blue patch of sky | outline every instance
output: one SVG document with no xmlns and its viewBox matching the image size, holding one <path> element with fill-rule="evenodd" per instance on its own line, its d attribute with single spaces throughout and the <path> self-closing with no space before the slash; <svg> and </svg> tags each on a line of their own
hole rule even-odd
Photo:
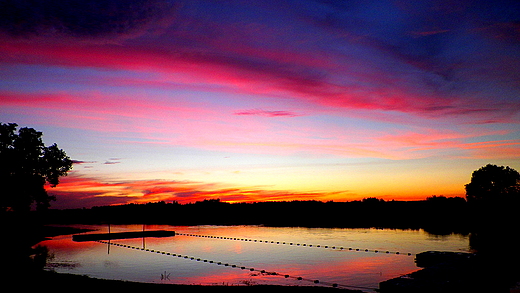
<svg viewBox="0 0 520 293">
<path fill-rule="evenodd" d="M 16 91 L 29 92 L 37 92 L 59 90 L 68 90 L 79 91 L 92 90 L 93 86 L 98 89 L 101 88 L 112 88 L 118 83 L 110 84 L 110 79 L 123 80 L 126 78 L 144 80 L 153 77 L 153 73 L 148 73 L 119 70 L 107 70 L 92 68 L 66 67 L 42 65 L 5 65 L 9 67 L 10 75 L 3 77 L 0 81 L 0 88 Z"/>
</svg>

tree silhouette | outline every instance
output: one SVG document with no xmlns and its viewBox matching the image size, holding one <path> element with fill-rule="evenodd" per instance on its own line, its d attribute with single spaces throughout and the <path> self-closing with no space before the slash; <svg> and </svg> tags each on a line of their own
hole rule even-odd
<svg viewBox="0 0 520 293">
<path fill-rule="evenodd" d="M 488 164 L 472 173 L 471 182 L 465 186 L 466 190 L 467 200 L 470 206 L 470 214 L 467 220 L 472 225 L 469 240 L 470 247 L 478 253 L 478 260 L 476 264 L 478 269 L 476 278 L 492 280 L 493 292 L 509 292 L 509 288 L 517 282 L 520 271 L 516 264 L 520 261 L 520 255 L 514 252 L 520 246 L 520 242 L 517 233 L 519 227 L 518 216 L 518 209 L 520 201 L 520 174 L 515 170 L 509 167 L 499 166 Z"/>
<path fill-rule="evenodd" d="M 0 212 L 11 211 L 29 211 L 34 202 L 37 210 L 45 209 L 49 207 L 50 201 L 55 199 L 48 195 L 44 187 L 47 182 L 52 187 L 58 185 L 60 176 L 65 176 L 72 167 L 72 162 L 63 150 L 59 149 L 56 144 L 46 147 L 41 139 L 42 133 L 37 131 L 32 128 L 22 128 L 16 133 L 17 124 L 13 123 L 4 124 L 0 122 Z"/>
<path fill-rule="evenodd" d="M 520 195 L 520 174 L 513 168 L 488 164 L 472 173 L 471 182 L 465 185 L 466 190 L 467 200 L 470 203 L 482 203 L 486 204 L 493 203 L 510 203 L 519 199 Z"/>
</svg>

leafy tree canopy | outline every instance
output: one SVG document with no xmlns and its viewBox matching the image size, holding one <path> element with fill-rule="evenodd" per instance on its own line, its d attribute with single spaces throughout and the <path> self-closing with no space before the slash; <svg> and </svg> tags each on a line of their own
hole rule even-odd
<svg viewBox="0 0 520 293">
<path fill-rule="evenodd" d="M 45 146 L 41 138 L 43 133 L 27 127 L 21 128 L 16 132 L 17 124 L 13 123 L 4 124 L 0 122 L 0 211 L 29 211 L 34 202 L 39 210 L 48 208 L 53 197 L 48 195 L 44 187 L 47 182 L 52 188 L 59 184 L 59 177 L 66 176 L 68 171 L 72 168 L 72 161 L 63 150 L 59 149 L 57 145 Z"/>
<path fill-rule="evenodd" d="M 488 164 L 472 173 L 471 182 L 465 185 L 467 198 L 467 202 L 480 203 L 502 203 L 506 204 L 514 201 L 518 201 L 520 197 L 520 174 L 513 168 Z"/>
</svg>

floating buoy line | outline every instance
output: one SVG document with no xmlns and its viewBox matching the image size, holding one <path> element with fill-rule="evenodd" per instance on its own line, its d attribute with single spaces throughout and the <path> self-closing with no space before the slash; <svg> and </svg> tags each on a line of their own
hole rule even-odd
<svg viewBox="0 0 520 293">
<path fill-rule="evenodd" d="M 361 289 L 374 290 L 378 288 L 374 288 L 341 284 L 328 282 L 324 282 L 317 279 L 304 278 L 300 276 L 294 276 L 277 272 L 270 271 L 228 263 L 219 261 L 210 260 L 198 257 L 179 254 L 146 248 L 123 244 L 102 240 L 96 240 L 96 242 L 109 245 L 141 251 L 149 252 L 177 258 L 211 264 L 244 270 L 253 272 L 257 272 L 263 275 L 280 276 L 280 277 L 289 278 L 301 281 L 311 282 L 315 284 L 319 284 L 336 288 L 348 288 Z M 181 233 L 177 233 L 177 235 L 182 235 L 189 236 Z"/>
<path fill-rule="evenodd" d="M 410 253 L 404 253 L 396 251 L 381 250 L 371 249 L 365 249 L 339 246 L 323 245 L 319 245 L 303 243 L 299 243 L 284 241 L 265 240 L 245 238 L 229 237 L 221 236 L 207 235 L 184 233 L 176 233 L 176 235 L 194 237 L 215 239 L 226 240 L 238 241 L 249 242 L 264 243 L 280 245 L 286 245 L 296 247 L 310 247 L 328 249 L 344 251 L 363 252 L 400 255 L 408 256 L 412 256 L 416 254 Z"/>
</svg>

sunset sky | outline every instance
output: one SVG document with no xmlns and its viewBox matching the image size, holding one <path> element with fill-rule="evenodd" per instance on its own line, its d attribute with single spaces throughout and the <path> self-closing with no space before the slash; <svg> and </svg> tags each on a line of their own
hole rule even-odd
<svg viewBox="0 0 520 293">
<path fill-rule="evenodd" d="M 75 162 L 73 171 L 48 193 L 58 196 L 53 208 L 79 207 L 164 200 L 184 203 L 216 197 L 224 201 L 323 200 L 346 201 L 372 197 L 401 200 L 420 200 L 432 195 L 463 196 L 472 171 L 486 164 L 507 165 L 520 171 L 520 1 L 313 1 L 309 0 L 243 1 L 91 0 L 47 1 L 21 0 L 0 2 L 0 120 L 43 131 L 45 144 L 57 143 Z"/>
</svg>

